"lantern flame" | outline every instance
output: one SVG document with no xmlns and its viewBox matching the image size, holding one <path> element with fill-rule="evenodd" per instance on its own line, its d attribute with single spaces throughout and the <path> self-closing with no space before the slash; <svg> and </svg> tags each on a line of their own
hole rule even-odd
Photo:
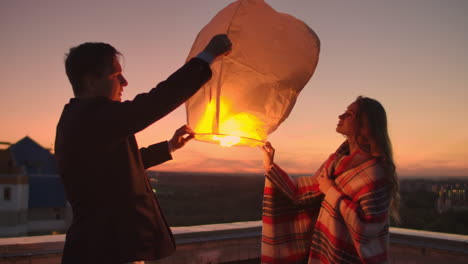
<svg viewBox="0 0 468 264">
<path fill-rule="evenodd" d="M 240 142 L 241 138 L 237 136 L 222 136 L 214 135 L 213 138 L 213 140 L 219 141 L 219 144 L 224 147 L 230 147 Z"/>
<path fill-rule="evenodd" d="M 194 129 L 196 134 L 210 135 L 207 138 L 205 135 L 204 139 L 217 142 L 222 146 L 226 147 L 230 147 L 240 143 L 249 146 L 257 146 L 261 144 L 266 137 L 266 132 L 262 129 L 265 124 L 254 115 L 246 112 L 236 113 L 234 114 L 230 112 L 230 107 L 223 98 L 220 98 L 220 103 L 219 124 L 216 131 L 213 131 L 213 125 L 215 120 L 216 106 L 216 101 L 212 100 L 207 106 L 203 116 L 199 121 Z"/>
</svg>

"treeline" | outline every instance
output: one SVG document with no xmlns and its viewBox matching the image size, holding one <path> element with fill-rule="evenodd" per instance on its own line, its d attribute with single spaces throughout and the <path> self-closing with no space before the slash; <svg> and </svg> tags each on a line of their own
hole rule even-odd
<svg viewBox="0 0 468 264">
<path fill-rule="evenodd" d="M 438 213 L 435 206 L 438 196 L 436 192 L 422 191 L 406 192 L 402 192 L 401 196 L 400 217 L 402 222 L 398 225 L 392 222 L 392 226 L 411 229 L 430 231 L 447 233 L 468 235 L 468 210 L 461 210 L 457 211 L 451 210 L 442 213 Z"/>
<path fill-rule="evenodd" d="M 264 181 L 263 175 L 224 175 L 220 176 L 199 174 L 181 173 L 160 173 L 152 183 L 161 206 L 168 221 L 171 226 L 185 226 L 232 222 L 261 220 L 261 216 Z M 449 211 L 439 214 L 436 210 L 435 205 L 437 197 L 437 193 L 426 191 L 401 192 L 401 208 L 400 213 L 401 221 L 399 225 L 392 222 L 391 226 L 411 229 L 468 235 L 468 211 Z"/>
<path fill-rule="evenodd" d="M 264 180 L 263 175 L 246 175 L 232 176 L 226 175 L 218 176 L 207 174 L 168 174 L 161 173 L 157 178 L 157 182 L 151 183 L 155 189 L 161 207 L 168 221 L 171 226 L 186 226 L 249 221 L 261 220 Z"/>
</svg>

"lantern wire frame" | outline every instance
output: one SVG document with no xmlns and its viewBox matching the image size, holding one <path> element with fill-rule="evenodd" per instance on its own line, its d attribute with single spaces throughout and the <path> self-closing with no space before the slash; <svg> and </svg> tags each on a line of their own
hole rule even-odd
<svg viewBox="0 0 468 264">
<path fill-rule="evenodd" d="M 243 136 L 235 136 L 230 134 L 214 133 L 195 133 L 195 139 L 201 141 L 211 143 L 218 141 L 220 146 L 227 147 L 235 146 L 254 147 L 261 146 L 265 145 L 266 141 L 256 139 Z"/>
</svg>

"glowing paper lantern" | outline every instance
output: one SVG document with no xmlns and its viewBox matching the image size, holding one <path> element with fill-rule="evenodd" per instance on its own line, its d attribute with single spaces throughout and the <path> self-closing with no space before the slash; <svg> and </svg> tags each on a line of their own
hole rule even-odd
<svg viewBox="0 0 468 264">
<path fill-rule="evenodd" d="M 196 133 L 195 139 L 227 146 L 235 145 L 244 146 L 261 146 L 267 138 L 289 115 L 300 92 L 308 82 L 315 70 L 318 61 L 320 42 L 315 33 L 303 22 L 289 15 L 277 12 L 262 0 L 240 0 L 230 4 L 218 13 L 198 34 L 187 59 L 194 57 L 204 49 L 214 35 L 226 33 L 233 43 L 232 52 L 227 56 L 217 58 L 212 65 L 213 76 L 186 104 L 188 124 Z"/>
</svg>

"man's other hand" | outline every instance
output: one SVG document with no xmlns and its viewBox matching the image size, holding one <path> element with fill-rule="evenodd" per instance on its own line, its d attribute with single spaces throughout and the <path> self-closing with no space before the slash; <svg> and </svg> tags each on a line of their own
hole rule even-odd
<svg viewBox="0 0 468 264">
<path fill-rule="evenodd" d="M 206 52 L 215 57 L 217 57 L 221 55 L 226 54 L 230 52 L 232 48 L 232 44 L 226 34 L 221 34 L 213 37 L 209 43 L 204 50 Z"/>
</svg>

